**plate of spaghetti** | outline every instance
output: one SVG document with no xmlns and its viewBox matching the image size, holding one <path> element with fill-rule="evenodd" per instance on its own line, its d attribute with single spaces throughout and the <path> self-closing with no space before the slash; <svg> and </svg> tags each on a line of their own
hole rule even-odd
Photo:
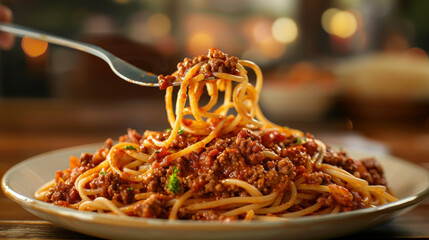
<svg viewBox="0 0 429 240">
<path fill-rule="evenodd" d="M 143 134 L 131 129 L 116 141 L 108 138 L 104 144 L 81 146 L 49 152 L 24 161 L 9 170 L 2 179 L 2 188 L 6 195 L 37 216 L 69 229 L 98 237 L 111 238 L 170 239 L 220 239 L 302 239 L 340 236 L 382 223 L 415 206 L 429 195 L 429 174 L 424 169 L 392 156 L 380 156 L 376 159 L 365 153 L 334 149 L 311 134 L 272 123 L 263 115 L 258 103 L 263 80 L 262 73 L 258 66 L 252 62 L 232 57 L 216 49 L 210 49 L 208 54 L 185 60 L 178 64 L 178 70 L 174 74 L 159 77 L 160 88 L 165 91 L 166 111 L 171 128 L 164 131 L 146 130 Z M 256 81 L 252 85 L 247 76 L 247 70 L 255 71 Z M 181 83 L 174 102 L 173 86 Z"/>
</svg>

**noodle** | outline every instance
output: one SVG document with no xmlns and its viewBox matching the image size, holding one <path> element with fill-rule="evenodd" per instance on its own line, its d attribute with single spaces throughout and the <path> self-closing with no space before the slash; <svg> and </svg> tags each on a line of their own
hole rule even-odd
<svg viewBox="0 0 429 240">
<path fill-rule="evenodd" d="M 228 56 L 216 49 L 210 49 L 208 55 L 185 60 L 179 64 L 176 72 L 168 76 L 160 76 L 160 87 L 166 89 L 165 106 L 170 128 L 164 132 L 146 131 L 143 136 L 132 130 L 120 138 L 119 143 L 113 144 L 110 140 L 93 155 L 84 153 L 80 158 L 70 157 L 70 168 L 56 173 L 55 179 L 40 187 L 35 194 L 36 199 L 81 210 L 152 218 L 210 220 L 275 220 L 310 215 L 330 214 L 374 206 L 397 200 L 386 185 L 382 171 L 374 160 L 353 160 L 344 153 L 331 148 L 312 136 L 291 128 L 278 126 L 265 118 L 258 104 L 263 79 L 261 69 L 252 62 Z M 254 71 L 256 76 L 255 84 L 250 83 L 245 66 Z M 173 81 L 181 83 L 175 103 L 173 99 Z M 205 105 L 199 106 L 204 98 L 208 99 Z"/>
</svg>

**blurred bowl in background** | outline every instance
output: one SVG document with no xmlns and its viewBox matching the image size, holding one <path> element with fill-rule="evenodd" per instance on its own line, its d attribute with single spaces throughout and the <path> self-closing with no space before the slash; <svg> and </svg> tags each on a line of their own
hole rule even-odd
<svg viewBox="0 0 429 240">
<path fill-rule="evenodd" d="M 394 53 L 384 53 L 382 54 L 375 54 L 363 56 L 344 61 L 337 66 L 336 73 L 341 87 L 348 96 L 371 99 L 391 99 L 420 100 L 429 99 L 429 60 L 425 57 L 414 57 L 406 54 Z"/>
<path fill-rule="evenodd" d="M 284 74 L 279 74 L 272 76 L 268 76 L 261 93 L 260 103 L 264 111 L 268 117 L 274 120 L 299 121 L 311 122 L 321 120 L 331 108 L 334 102 L 337 92 L 337 86 L 334 74 L 330 71 L 322 69 L 308 62 L 302 62 L 294 65 Z"/>
<path fill-rule="evenodd" d="M 280 87 L 274 84 L 265 84 L 262 90 L 260 102 L 264 111 L 269 118 L 275 120 L 286 120 L 311 122 L 321 120 L 331 108 L 334 102 L 334 95 L 332 91 L 322 90 L 316 86 L 312 87 L 296 87 L 294 88 Z"/>
<path fill-rule="evenodd" d="M 429 115 L 429 62 L 426 56 L 415 56 L 404 53 L 388 53 L 367 55 L 344 61 L 338 65 L 336 71 L 339 83 L 343 93 L 345 108 L 347 113 L 355 123 L 361 124 L 370 123 L 382 123 L 380 126 L 387 124 L 398 123 L 408 123 L 412 124 L 423 123 Z"/>
</svg>

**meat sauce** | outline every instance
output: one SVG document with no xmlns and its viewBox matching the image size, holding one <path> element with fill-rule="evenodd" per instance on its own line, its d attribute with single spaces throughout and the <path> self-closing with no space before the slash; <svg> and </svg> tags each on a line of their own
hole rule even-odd
<svg viewBox="0 0 429 240">
<path fill-rule="evenodd" d="M 178 78 L 183 79 L 187 73 L 191 68 L 199 63 L 204 62 L 199 71 L 195 75 L 203 74 L 204 78 L 208 78 L 213 77 L 213 72 L 218 72 L 227 73 L 235 75 L 239 73 L 236 67 L 239 59 L 233 56 L 230 57 L 226 54 L 215 48 L 210 48 L 208 55 L 202 55 L 192 58 L 194 59 L 185 58 L 183 62 L 178 63 L 177 69 L 176 76 L 168 75 L 160 75 L 158 78 L 159 82 L 159 86 L 161 90 L 165 89 L 173 84 Z"/>
<path fill-rule="evenodd" d="M 330 185 L 332 177 L 320 171 L 306 174 L 305 163 L 317 152 L 317 145 L 311 135 L 307 134 L 305 143 L 297 143 L 297 138 L 293 136 L 288 136 L 276 130 L 254 131 L 247 129 L 240 129 L 227 136 L 215 138 L 203 148 L 179 158 L 166 165 L 162 164 L 163 160 L 168 152 L 156 152 L 151 155 L 153 173 L 141 183 L 134 183 L 121 179 L 118 174 L 107 172 L 96 177 L 87 184 L 86 188 L 102 190 L 95 197 L 103 196 L 117 203 L 126 204 L 136 202 L 133 195 L 148 191 L 156 193 L 149 198 L 136 204 L 132 213 L 137 216 L 155 218 L 168 218 L 166 202 L 191 189 L 195 192 L 194 196 L 202 198 L 217 199 L 236 196 L 248 196 L 247 192 L 236 186 L 222 184 L 222 180 L 228 178 L 236 178 L 247 182 L 251 184 L 264 194 L 269 194 L 273 191 L 283 191 L 288 188 L 288 182 L 304 176 L 304 183 L 311 184 L 323 184 L 332 188 L 330 193 L 326 193 L 314 200 L 304 200 L 298 205 L 293 206 L 290 210 L 298 210 L 317 201 L 325 207 L 330 207 L 336 204 L 342 205 L 344 209 L 351 210 L 365 207 L 361 196 L 356 192 L 351 192 L 345 188 L 335 185 Z M 104 147 L 100 148 L 95 154 L 82 154 L 73 168 L 56 172 L 57 184 L 48 191 L 45 201 L 59 205 L 66 206 L 76 203 L 81 200 L 74 186 L 74 182 L 79 175 L 103 161 L 112 145 L 112 140 L 108 139 Z M 362 161 L 351 159 L 345 152 L 332 149 L 327 145 L 327 150 L 323 158 L 323 162 L 337 166 L 358 177 L 365 179 L 371 184 L 387 185 L 381 167 L 373 158 Z M 119 138 L 120 142 L 142 143 L 146 139 L 154 138 L 160 142 L 168 138 L 169 132 L 148 132 L 142 135 L 133 130 L 129 130 L 127 134 Z M 179 218 L 203 220 L 235 220 L 223 217 L 212 211 L 189 213 L 182 209 L 178 213 Z M 175 140 L 171 149 L 182 149 L 202 139 L 188 133 L 183 133 Z M 180 189 L 176 194 L 168 190 L 168 178 L 173 172 L 177 168 L 180 181 Z M 274 153 L 279 157 L 268 157 L 262 153 L 266 151 Z M 138 150 L 149 154 L 148 148 L 143 147 Z M 141 188 L 132 188 L 133 184 L 141 184 Z"/>
</svg>

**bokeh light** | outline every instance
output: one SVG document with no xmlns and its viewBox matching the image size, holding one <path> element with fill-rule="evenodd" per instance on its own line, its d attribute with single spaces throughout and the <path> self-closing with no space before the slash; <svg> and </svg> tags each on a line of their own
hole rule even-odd
<svg viewBox="0 0 429 240">
<path fill-rule="evenodd" d="M 350 37 L 356 32 L 358 24 L 356 17 L 351 13 L 347 11 L 339 11 L 333 15 L 330 21 L 330 28 L 331 34 L 333 34 L 341 38 L 348 38 Z"/>
<path fill-rule="evenodd" d="M 171 29 L 171 22 L 169 18 L 166 15 L 157 13 L 158 14 L 151 15 L 148 19 L 146 23 L 146 26 L 149 34 L 150 34 L 154 37 L 162 37 L 168 35 Z"/>
<path fill-rule="evenodd" d="M 208 32 L 203 31 L 199 31 L 194 33 L 188 38 L 187 45 L 188 52 L 193 56 L 195 56 L 206 53 L 209 48 L 215 47 L 215 40 L 213 36 Z"/>
<path fill-rule="evenodd" d="M 321 21 L 323 29 L 328 33 L 336 36 L 343 39 L 348 38 L 354 35 L 358 29 L 359 21 L 358 17 L 360 16 L 358 13 L 349 11 L 344 11 L 334 8 L 330 8 L 323 13 Z"/>
<path fill-rule="evenodd" d="M 261 18 L 254 22 L 252 28 L 252 37 L 258 42 L 262 42 L 271 37 L 271 33 L 270 30 L 272 22 L 271 21 L 267 19 Z"/>
<path fill-rule="evenodd" d="M 327 33 L 332 34 L 331 28 L 330 27 L 330 23 L 332 18 L 336 13 L 340 12 L 340 10 L 335 8 L 330 8 L 323 12 L 321 21 L 323 29 L 327 32 Z"/>
<path fill-rule="evenodd" d="M 284 53 L 286 49 L 286 45 L 278 42 L 273 38 L 266 38 L 265 40 L 260 43 L 259 47 L 261 52 L 266 56 L 273 59 L 281 57 Z"/>
<path fill-rule="evenodd" d="M 293 19 L 287 18 L 279 18 L 273 23 L 272 28 L 272 32 L 273 36 L 278 42 L 285 43 L 290 43 L 296 40 L 296 39 L 298 35 L 298 27 L 296 23 Z"/>
<path fill-rule="evenodd" d="M 288 35 L 289 36 L 282 35 L 285 29 L 290 34 L 291 33 L 287 29 L 290 24 L 288 19 L 286 25 L 284 20 L 281 20 L 274 27 L 274 20 L 263 16 L 256 16 L 248 19 L 242 26 L 243 34 L 247 36 L 246 40 L 250 40 L 244 50 L 241 56 L 244 59 L 250 59 L 260 64 L 265 64 L 274 59 L 278 59 L 284 55 L 286 51 L 286 41 L 294 41 L 297 37 L 297 30 L 296 34 L 292 33 L 292 36 Z M 274 32 L 279 32 L 277 40 L 275 37 Z M 278 18 L 281 19 L 287 19 L 285 18 Z M 282 28 L 286 26 L 286 29 Z"/>
<path fill-rule="evenodd" d="M 32 57 L 36 57 L 40 56 L 46 52 L 48 45 L 49 44 L 45 41 L 38 40 L 27 37 L 23 37 L 22 40 L 21 44 L 22 48 L 26 55 Z"/>
</svg>

